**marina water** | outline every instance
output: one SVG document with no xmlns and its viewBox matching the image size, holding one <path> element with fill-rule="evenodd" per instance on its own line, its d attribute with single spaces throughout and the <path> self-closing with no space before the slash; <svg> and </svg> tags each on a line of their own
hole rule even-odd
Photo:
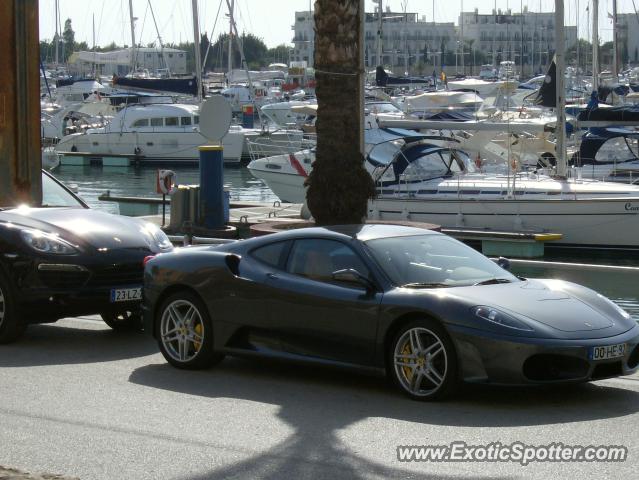
<svg viewBox="0 0 639 480">
<path fill-rule="evenodd" d="M 77 185 L 79 195 L 93 208 L 118 213 L 117 203 L 100 201 L 98 197 L 108 191 L 114 196 L 160 197 L 156 192 L 156 167 L 104 167 L 93 165 L 91 166 L 60 166 L 54 171 L 54 175 L 68 185 Z M 569 269 L 545 266 L 524 267 L 517 265 L 512 268 L 513 273 L 521 276 L 551 278 L 559 278 L 580 283 L 594 289 L 610 298 L 629 312 L 639 322 L 639 271 L 606 271 L 583 269 Z M 279 200 L 262 181 L 254 178 L 246 168 L 224 168 L 224 184 L 229 188 L 231 201 L 240 201 L 272 202 Z M 577 253 L 548 254 L 544 260 L 556 262 L 568 262 L 639 267 L 639 255 L 630 256 L 621 254 L 608 255 L 584 250 Z M 199 184 L 199 170 L 197 166 L 190 167 L 170 167 L 176 172 L 178 184 Z"/>
</svg>

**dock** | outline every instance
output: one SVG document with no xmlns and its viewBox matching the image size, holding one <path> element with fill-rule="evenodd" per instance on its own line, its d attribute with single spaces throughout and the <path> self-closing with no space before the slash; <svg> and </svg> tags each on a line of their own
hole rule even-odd
<svg viewBox="0 0 639 480">
<path fill-rule="evenodd" d="M 559 233 L 535 231 L 497 231 L 486 229 L 458 227 L 441 227 L 440 231 L 468 244 L 478 244 L 483 254 L 490 256 L 504 256 L 520 258 L 543 258 L 546 243 L 561 240 L 563 236 Z M 308 222 L 302 218 L 303 205 L 279 202 L 229 201 L 229 225 L 234 226 L 241 238 L 275 232 L 282 228 L 276 224 Z M 117 203 L 120 214 L 131 216 L 144 216 L 159 224 L 162 224 L 162 215 L 158 212 L 163 203 L 169 207 L 172 199 L 168 195 L 165 200 L 159 197 L 134 197 L 113 195 L 108 191 L 99 196 L 99 200 Z M 169 224 L 170 208 L 167 208 L 166 223 Z"/>
</svg>

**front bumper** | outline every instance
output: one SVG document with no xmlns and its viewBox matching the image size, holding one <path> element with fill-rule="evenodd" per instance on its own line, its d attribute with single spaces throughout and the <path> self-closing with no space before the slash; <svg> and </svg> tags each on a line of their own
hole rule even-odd
<svg viewBox="0 0 639 480">
<path fill-rule="evenodd" d="M 639 324 L 625 333 L 610 337 L 595 339 L 565 340 L 486 335 L 481 331 L 457 326 L 449 327 L 458 354 L 460 373 L 463 380 L 469 382 L 516 385 L 582 382 L 633 374 L 639 369 Z M 605 360 L 590 360 L 589 355 L 590 347 L 621 344 L 626 343 L 626 350 L 623 357 Z"/>
<path fill-rule="evenodd" d="M 136 251 L 134 252 L 115 252 L 110 255 L 95 256 L 85 255 L 64 258 L 42 258 L 18 257 L 9 267 L 17 309 L 25 323 L 46 323 L 68 316 L 88 315 L 106 312 L 115 313 L 139 310 L 140 300 L 117 302 L 111 302 L 111 289 L 141 288 L 143 281 L 143 259 L 147 252 Z"/>
</svg>

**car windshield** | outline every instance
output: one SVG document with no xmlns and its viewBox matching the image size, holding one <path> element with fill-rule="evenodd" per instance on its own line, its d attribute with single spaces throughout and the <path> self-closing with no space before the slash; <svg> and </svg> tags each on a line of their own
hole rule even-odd
<svg viewBox="0 0 639 480">
<path fill-rule="evenodd" d="M 43 173 L 42 176 L 42 207 L 63 207 L 84 208 L 84 206 L 70 193 L 55 180 L 48 175 Z"/>
<path fill-rule="evenodd" d="M 430 288 L 464 286 L 483 284 L 516 282 L 520 280 L 483 255 L 462 243 L 445 235 L 427 234 L 421 235 L 396 237 L 376 239 L 365 242 L 367 248 L 394 284 L 411 288 Z"/>
</svg>

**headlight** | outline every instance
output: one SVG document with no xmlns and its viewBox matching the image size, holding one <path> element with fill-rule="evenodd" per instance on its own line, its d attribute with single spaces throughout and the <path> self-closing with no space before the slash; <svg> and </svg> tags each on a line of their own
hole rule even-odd
<svg viewBox="0 0 639 480">
<path fill-rule="evenodd" d="M 28 246 L 41 253 L 65 255 L 75 254 L 78 252 L 77 248 L 67 241 L 55 235 L 36 230 L 25 229 L 20 232 L 22 238 Z"/>
<path fill-rule="evenodd" d="M 492 307 L 484 306 L 478 306 L 473 308 L 474 314 L 483 319 L 495 324 L 505 327 L 518 330 L 529 331 L 534 331 L 532 328 L 522 321 L 506 313 Z"/>
<path fill-rule="evenodd" d="M 148 223 L 143 226 L 142 231 L 147 237 L 150 241 L 151 245 L 151 249 L 154 251 L 165 251 L 170 250 L 174 247 L 171 242 L 167 236 L 160 228 L 153 224 Z"/>
</svg>

